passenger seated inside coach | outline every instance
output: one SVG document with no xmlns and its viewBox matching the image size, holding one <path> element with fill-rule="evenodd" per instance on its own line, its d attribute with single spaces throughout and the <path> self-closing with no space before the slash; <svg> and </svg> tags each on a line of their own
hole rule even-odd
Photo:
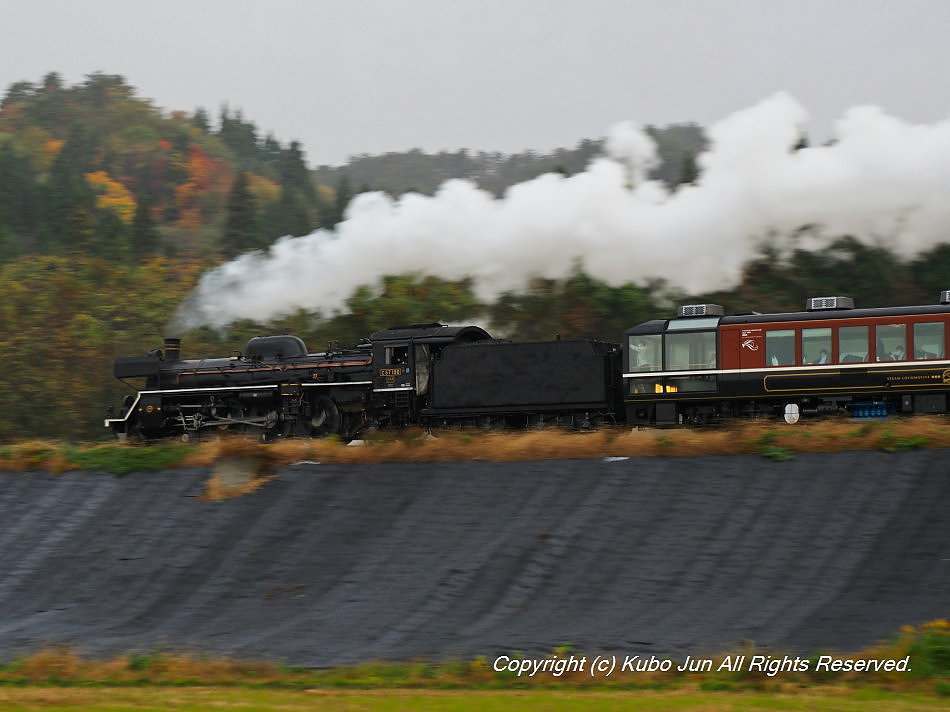
<svg viewBox="0 0 950 712">
<path fill-rule="evenodd" d="M 635 343 L 631 345 L 631 368 L 636 370 L 647 371 L 652 370 L 648 352 L 648 348 L 646 343 L 642 338 Z"/>
</svg>

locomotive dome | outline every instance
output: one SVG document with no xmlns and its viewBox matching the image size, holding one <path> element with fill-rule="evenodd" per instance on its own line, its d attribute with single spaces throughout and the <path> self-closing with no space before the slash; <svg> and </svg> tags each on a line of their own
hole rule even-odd
<svg viewBox="0 0 950 712">
<path fill-rule="evenodd" d="M 306 356 L 308 352 L 305 344 L 301 338 L 293 335 L 280 335 L 276 336 L 268 336 L 254 337 L 249 340 L 245 352 L 246 358 L 250 360 L 266 360 L 295 358 Z"/>
</svg>

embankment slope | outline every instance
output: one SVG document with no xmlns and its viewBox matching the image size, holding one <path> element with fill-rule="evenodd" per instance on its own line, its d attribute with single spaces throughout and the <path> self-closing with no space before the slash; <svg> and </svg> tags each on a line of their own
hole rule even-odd
<svg viewBox="0 0 950 712">
<path fill-rule="evenodd" d="M 304 464 L 282 468 L 277 479 L 250 495 L 219 502 L 199 501 L 209 471 L 197 468 L 118 476 L 92 473 L 0 473 L 0 660 L 60 642 L 94 655 L 163 648 L 323 665 L 378 659 L 467 657 L 513 651 L 546 652 L 567 641 L 580 651 L 692 654 L 723 651 L 742 640 L 783 651 L 854 650 L 895 632 L 899 626 L 949 615 L 950 602 L 950 451 L 932 450 L 890 454 L 862 452 L 799 456 L 788 462 L 773 462 L 756 456 L 648 458 L 491 463 L 348 465 Z"/>
</svg>

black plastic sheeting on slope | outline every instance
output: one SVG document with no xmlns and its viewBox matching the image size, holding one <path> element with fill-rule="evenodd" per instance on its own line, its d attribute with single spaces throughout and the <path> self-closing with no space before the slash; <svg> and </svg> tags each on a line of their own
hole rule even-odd
<svg viewBox="0 0 950 712">
<path fill-rule="evenodd" d="M 546 653 L 566 641 L 582 652 L 699 654 L 723 651 L 742 640 L 781 651 L 855 650 L 892 634 L 902 625 L 948 616 L 950 604 L 950 451 L 921 451 L 895 454 L 863 452 L 808 456 L 777 464 L 754 456 L 352 466 L 308 464 L 283 468 L 277 479 L 252 495 L 217 503 L 198 501 L 208 470 L 190 469 L 118 477 L 98 473 L 0 474 L 0 660 L 62 642 L 92 656 L 160 648 L 273 659 L 316 666 L 375 659 L 450 658 L 518 651 Z"/>
</svg>

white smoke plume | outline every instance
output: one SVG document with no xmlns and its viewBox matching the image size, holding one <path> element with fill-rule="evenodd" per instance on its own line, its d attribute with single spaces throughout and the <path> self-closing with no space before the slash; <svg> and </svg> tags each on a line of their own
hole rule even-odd
<svg viewBox="0 0 950 712">
<path fill-rule="evenodd" d="M 761 242 L 795 234 L 802 226 L 813 225 L 810 249 L 842 234 L 911 255 L 950 238 L 950 120 L 924 125 L 910 125 L 870 105 L 851 109 L 836 123 L 833 143 L 796 150 L 808 118 L 805 109 L 787 93 L 778 93 L 713 125 L 708 131 L 709 148 L 699 157 L 700 179 L 673 192 L 644 178 L 657 159 L 655 144 L 644 131 L 626 122 L 612 129 L 606 143 L 609 156 L 594 160 L 584 172 L 568 177 L 551 173 L 512 187 L 499 199 L 466 181 L 448 180 L 433 197 L 409 193 L 395 200 L 380 192 L 357 195 L 335 232 L 321 230 L 305 237 L 281 239 L 265 253 L 250 253 L 207 273 L 176 316 L 178 329 L 207 324 L 220 327 L 239 319 L 266 320 L 301 308 L 331 315 L 359 285 L 376 284 L 382 275 L 416 273 L 452 279 L 473 277 L 479 297 L 488 301 L 503 291 L 522 288 L 530 277 L 563 278 L 579 257 L 588 273 L 613 285 L 659 277 L 691 293 L 732 287 Z"/>
</svg>

